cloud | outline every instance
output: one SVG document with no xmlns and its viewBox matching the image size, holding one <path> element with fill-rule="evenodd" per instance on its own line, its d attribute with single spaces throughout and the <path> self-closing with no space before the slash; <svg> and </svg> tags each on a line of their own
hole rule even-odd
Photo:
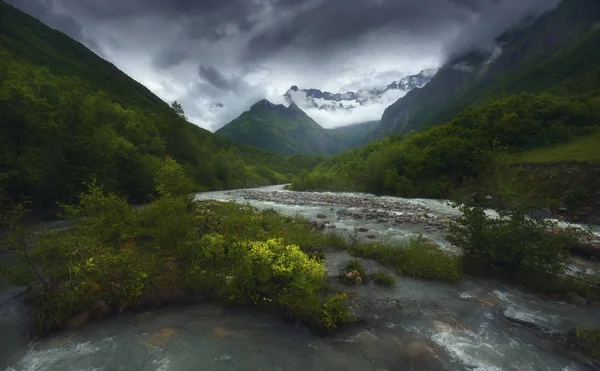
<svg viewBox="0 0 600 371">
<path fill-rule="evenodd" d="M 562 0 L 499 0 L 490 2 L 489 6 L 479 9 L 472 17 L 466 25 L 462 27 L 452 42 L 448 44 L 445 53 L 447 59 L 452 59 L 468 52 L 475 48 L 488 47 L 491 41 L 499 36 L 506 30 L 515 26 L 524 21 L 526 17 L 535 16 L 555 8 Z"/>
<path fill-rule="evenodd" d="M 448 58 L 475 48 L 487 45 L 506 28 L 514 25 L 527 14 L 541 12 L 555 6 L 557 0 L 171 0 L 8 0 L 14 5 L 87 45 L 167 101 L 178 100 L 194 123 L 212 130 L 219 128 L 249 108 L 256 101 L 266 98 L 275 103 L 285 103 L 282 96 L 291 85 L 337 92 L 384 86 L 409 74 L 415 74 L 424 69 L 439 67 Z M 317 122 L 329 127 L 365 120 L 378 119 L 386 104 L 381 102 L 380 106 L 362 107 L 351 115 L 311 112 Z M 224 107 L 214 107 L 215 102 L 223 103 Z"/>
<path fill-rule="evenodd" d="M 199 75 L 202 79 L 218 88 L 222 90 L 237 90 L 240 84 L 238 84 L 239 78 L 234 77 L 228 78 L 219 72 L 215 67 L 209 66 L 200 65 L 198 71 L 199 69 Z"/>
</svg>

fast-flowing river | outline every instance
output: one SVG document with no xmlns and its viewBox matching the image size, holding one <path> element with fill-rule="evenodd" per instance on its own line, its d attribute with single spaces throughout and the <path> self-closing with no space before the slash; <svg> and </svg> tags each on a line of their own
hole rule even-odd
<svg viewBox="0 0 600 371">
<path fill-rule="evenodd" d="M 348 371 L 389 370 L 589 370 L 596 369 L 582 358 L 547 340 L 529 326 L 518 325 L 513 321 L 526 322 L 549 331 L 565 331 L 577 326 L 600 326 L 600 308 L 592 306 L 577 307 L 569 303 L 546 301 L 496 282 L 469 278 L 450 284 L 398 277 L 396 287 L 388 289 L 368 284 L 356 287 L 360 297 L 354 309 L 363 321 L 344 328 L 333 337 L 318 338 L 301 326 L 254 310 L 232 310 L 209 304 L 165 308 L 142 314 L 125 313 L 108 319 L 93 322 L 80 329 L 62 332 L 38 342 L 28 343 L 24 333 L 26 307 L 20 297 L 11 300 L 20 290 L 5 288 L 0 297 L 0 369 L 13 370 L 340 370 Z M 301 193 L 286 191 L 279 186 L 256 189 L 203 193 L 196 196 L 200 200 L 233 200 L 250 204 L 259 208 L 271 208 L 288 215 L 301 215 L 316 222 L 318 228 L 357 236 L 362 239 L 401 238 L 413 233 L 420 233 L 441 243 L 444 248 L 453 249 L 444 239 L 446 219 L 457 213 L 444 201 L 393 198 L 350 193 Z M 342 252 L 329 252 L 326 257 L 327 270 L 334 276 L 351 257 Z M 368 269 L 384 269 L 374 262 L 364 261 Z"/>
</svg>

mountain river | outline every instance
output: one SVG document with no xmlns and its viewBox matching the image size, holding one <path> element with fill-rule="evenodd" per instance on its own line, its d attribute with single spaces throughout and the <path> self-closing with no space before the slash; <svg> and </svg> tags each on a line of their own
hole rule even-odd
<svg viewBox="0 0 600 371">
<path fill-rule="evenodd" d="M 494 281 L 469 278 L 450 284 L 398 277 L 395 288 L 383 288 L 370 283 L 356 287 L 359 297 L 354 309 L 363 321 L 341 329 L 334 337 L 315 337 L 303 326 L 253 310 L 233 310 L 210 304 L 169 307 L 141 314 L 125 313 L 91 323 L 77 330 L 66 330 L 39 341 L 29 342 L 26 336 L 27 308 L 20 295 L 21 290 L 0 281 L 0 370 L 282 370 L 342 370 L 347 371 L 390 370 L 557 370 L 568 371 L 597 369 L 586 360 L 539 335 L 543 332 L 566 331 L 576 326 L 600 326 L 600 307 L 590 305 L 579 307 L 563 302 L 547 301 Z M 281 185 L 256 189 L 201 193 L 195 197 L 199 200 L 232 200 L 249 204 L 262 209 L 271 208 L 288 215 L 300 215 L 315 222 L 317 228 L 350 234 L 364 240 L 399 239 L 418 232 L 438 242 L 445 249 L 452 250 L 452 246 L 444 240 L 445 221 L 458 213 L 444 201 L 382 197 L 353 193 L 301 193 L 284 190 Z M 326 254 L 326 265 L 331 275 L 336 275 L 352 257 L 343 252 L 331 251 Z M 363 261 L 368 270 L 386 269 L 371 261 Z M 589 264 L 581 260 L 573 268 L 587 269 Z M 599 228 L 589 227 L 596 233 L 593 238 L 600 239 Z M 526 326 L 514 322 L 531 324 Z"/>
</svg>

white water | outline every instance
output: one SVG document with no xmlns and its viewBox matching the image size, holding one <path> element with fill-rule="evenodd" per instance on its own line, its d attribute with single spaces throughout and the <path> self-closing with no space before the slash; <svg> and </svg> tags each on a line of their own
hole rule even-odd
<svg viewBox="0 0 600 371">
<path fill-rule="evenodd" d="M 206 304 L 183 307 L 171 307 L 141 315 L 125 314 L 92 323 L 79 330 L 60 333 L 36 343 L 28 344 L 23 338 L 17 316 L 24 307 L 18 299 L 0 306 L 0 369 L 13 370 L 310 370 L 483 370 L 589 370 L 593 369 L 554 344 L 539 337 L 530 329 L 507 322 L 506 317 L 524 320 L 554 331 L 564 331 L 576 326 L 600 326 L 600 309 L 592 307 L 576 307 L 566 303 L 545 301 L 498 283 L 483 280 L 467 279 L 451 284 L 398 277 L 398 284 L 390 290 L 370 285 L 356 287 L 360 298 L 355 309 L 365 322 L 343 329 L 333 338 L 316 338 L 301 326 L 251 310 L 234 310 Z M 289 204 L 292 193 L 275 186 L 257 190 L 202 193 L 196 197 L 200 200 L 234 200 L 262 208 L 272 208 L 288 215 L 298 215 L 335 224 L 338 230 L 361 226 L 380 237 L 401 238 L 416 231 L 443 242 L 443 231 L 418 223 L 406 226 L 391 222 L 351 218 L 346 212 L 359 212 L 366 207 L 354 205 L 361 200 L 395 203 L 388 212 L 422 214 L 422 207 L 429 208 L 428 212 L 437 216 L 453 215 L 457 212 L 442 200 L 411 200 L 355 194 L 310 193 L 317 198 L 306 201 L 305 195 L 297 195 L 299 204 Z M 326 267 L 334 275 L 351 257 L 342 252 L 331 252 L 326 259 Z M 275 193 L 273 202 L 247 198 L 256 192 Z M 364 261 L 367 270 L 384 269 L 374 262 Z"/>
</svg>

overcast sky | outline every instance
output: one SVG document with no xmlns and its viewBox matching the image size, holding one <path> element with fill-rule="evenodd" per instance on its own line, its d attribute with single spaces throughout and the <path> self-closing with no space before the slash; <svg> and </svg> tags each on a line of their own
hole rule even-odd
<svg viewBox="0 0 600 371">
<path fill-rule="evenodd" d="M 168 102 L 179 100 L 192 122 L 210 130 L 216 130 L 246 110 L 256 101 L 266 98 L 275 103 L 284 103 L 282 96 L 291 85 L 337 92 L 382 86 L 423 69 L 439 67 L 448 57 L 489 43 L 505 29 L 513 25 L 528 14 L 542 12 L 555 6 L 559 0 L 169 0 L 7 0 L 12 4 L 85 44 Z M 353 121 L 352 116 L 345 119 L 321 114 L 317 121 L 325 127 L 347 124 Z M 384 106 L 365 115 L 356 115 L 362 119 L 379 119 Z"/>
</svg>

